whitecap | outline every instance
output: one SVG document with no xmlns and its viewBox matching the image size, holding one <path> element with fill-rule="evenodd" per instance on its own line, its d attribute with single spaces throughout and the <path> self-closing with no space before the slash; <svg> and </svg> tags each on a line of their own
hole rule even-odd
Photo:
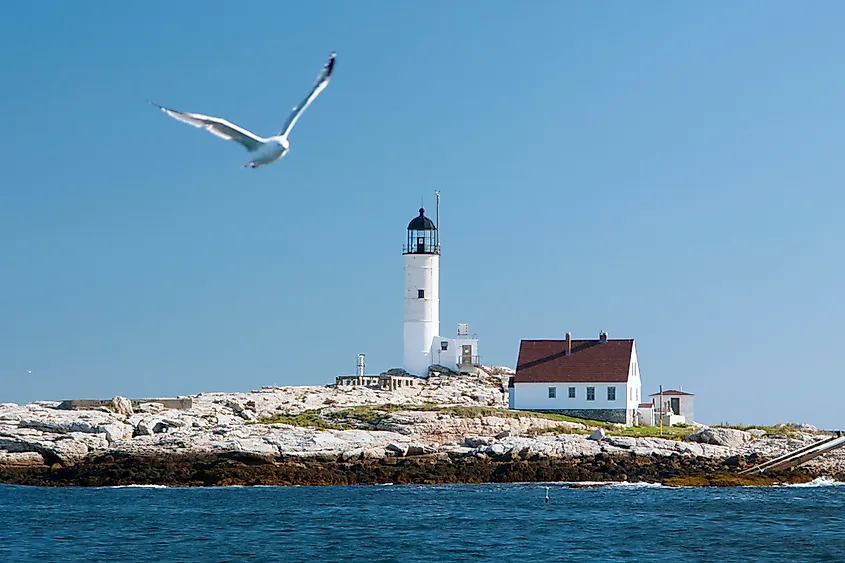
<svg viewBox="0 0 845 563">
<path fill-rule="evenodd" d="M 120 485 L 116 486 L 102 487 L 103 488 L 110 489 L 133 488 L 139 488 L 162 489 L 166 489 L 170 487 L 164 485 L 150 484 L 130 484 L 128 485 Z"/>
<path fill-rule="evenodd" d="M 818 477 L 807 483 L 785 485 L 791 487 L 814 487 L 837 486 L 845 485 L 845 482 L 838 481 L 830 477 L 826 476 L 821 476 L 823 477 Z"/>
<path fill-rule="evenodd" d="M 673 487 L 668 487 L 660 483 L 644 482 L 614 482 L 609 485 L 616 488 L 671 488 Z"/>
</svg>

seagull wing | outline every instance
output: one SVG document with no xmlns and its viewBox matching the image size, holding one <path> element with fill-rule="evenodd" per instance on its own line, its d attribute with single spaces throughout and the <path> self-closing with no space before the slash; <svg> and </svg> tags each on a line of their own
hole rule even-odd
<svg viewBox="0 0 845 563">
<path fill-rule="evenodd" d="M 306 109 L 328 85 L 333 69 L 335 62 L 336 53 L 332 51 L 328 61 L 321 70 L 316 82 L 306 98 L 293 108 L 292 112 L 283 128 L 278 135 L 287 137 L 301 115 Z"/>
<path fill-rule="evenodd" d="M 249 152 L 253 152 L 259 148 L 264 144 L 265 140 L 251 132 L 232 123 L 224 119 L 195 113 L 181 112 L 164 107 L 154 103 L 150 102 L 153 105 L 159 108 L 164 112 L 174 118 L 180 121 L 199 128 L 204 128 L 215 136 L 228 140 L 232 140 L 237 142 L 244 146 Z"/>
</svg>

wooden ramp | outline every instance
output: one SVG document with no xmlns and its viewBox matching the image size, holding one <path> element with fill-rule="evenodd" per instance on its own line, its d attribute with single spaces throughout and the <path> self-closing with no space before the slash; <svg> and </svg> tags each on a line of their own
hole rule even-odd
<svg viewBox="0 0 845 563">
<path fill-rule="evenodd" d="M 766 471 L 777 471 L 787 469 L 802 464 L 822 455 L 845 446 L 845 437 L 839 433 L 835 436 L 832 436 L 770 460 L 751 468 L 746 469 L 740 472 L 741 476 L 756 473 L 762 473 Z"/>
</svg>

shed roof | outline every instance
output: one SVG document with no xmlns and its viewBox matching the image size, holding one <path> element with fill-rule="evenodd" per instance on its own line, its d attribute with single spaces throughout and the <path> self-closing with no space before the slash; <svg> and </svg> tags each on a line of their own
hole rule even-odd
<svg viewBox="0 0 845 563">
<path fill-rule="evenodd" d="M 685 392 L 678 390 L 664 390 L 662 393 L 663 396 L 671 395 L 678 396 L 692 396 L 695 394 Z M 660 396 L 661 394 L 659 391 L 648 396 L 653 397 Z"/>
</svg>

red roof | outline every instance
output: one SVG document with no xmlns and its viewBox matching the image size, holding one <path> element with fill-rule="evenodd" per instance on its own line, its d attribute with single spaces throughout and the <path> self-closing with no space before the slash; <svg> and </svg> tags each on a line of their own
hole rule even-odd
<svg viewBox="0 0 845 563">
<path fill-rule="evenodd" d="M 677 390 L 664 390 L 662 393 L 665 397 L 667 395 L 684 396 L 693 396 L 694 394 L 689 393 Z M 661 396 L 661 392 L 659 392 L 648 395 L 651 397 Z"/>
<path fill-rule="evenodd" d="M 654 404 L 650 403 L 640 403 L 638 406 L 638 408 L 652 408 Z"/>
<path fill-rule="evenodd" d="M 546 383 L 608 383 L 627 382 L 634 342 L 634 339 L 609 339 L 604 342 L 597 340 L 571 340 L 572 351 L 570 356 L 566 356 L 567 340 L 521 340 L 515 383 L 541 382 Z"/>
</svg>

